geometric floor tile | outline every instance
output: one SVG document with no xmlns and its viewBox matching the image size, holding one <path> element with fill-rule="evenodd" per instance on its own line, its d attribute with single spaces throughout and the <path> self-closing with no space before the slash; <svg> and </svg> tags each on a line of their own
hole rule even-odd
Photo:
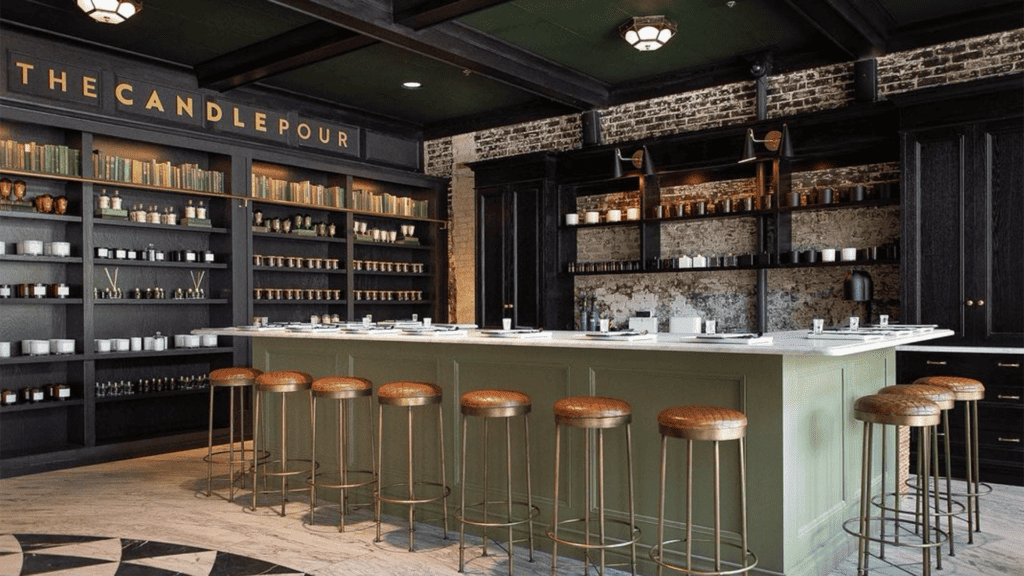
<svg viewBox="0 0 1024 576">
<path fill-rule="evenodd" d="M 259 575 L 306 576 L 300 571 L 253 558 L 184 545 L 125 538 L 38 534 L 0 534 L 0 576 L 255 576 Z"/>
</svg>

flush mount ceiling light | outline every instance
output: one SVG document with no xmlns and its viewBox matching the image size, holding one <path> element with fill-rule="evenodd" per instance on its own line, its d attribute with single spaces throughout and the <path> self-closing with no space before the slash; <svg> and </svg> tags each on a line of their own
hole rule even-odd
<svg viewBox="0 0 1024 576">
<path fill-rule="evenodd" d="M 142 9 L 142 0 L 77 0 L 77 5 L 88 15 L 95 20 L 105 23 L 112 24 L 119 24 L 130 18 Z"/>
<path fill-rule="evenodd" d="M 668 42 L 676 33 L 676 24 L 664 16 L 658 15 L 656 16 L 643 16 L 631 18 L 619 27 L 619 33 L 631 46 L 641 51 L 650 51 L 657 50 Z"/>
<path fill-rule="evenodd" d="M 407 81 L 402 84 L 403 88 L 411 90 L 419 89 L 423 85 L 419 82 L 415 81 Z"/>
</svg>

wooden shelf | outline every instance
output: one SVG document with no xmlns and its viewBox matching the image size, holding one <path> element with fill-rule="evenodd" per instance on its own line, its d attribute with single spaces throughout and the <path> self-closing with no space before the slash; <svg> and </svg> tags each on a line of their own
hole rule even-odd
<svg viewBox="0 0 1024 576">
<path fill-rule="evenodd" d="M 380 247 L 404 249 L 421 250 L 429 250 L 433 247 L 429 246 L 408 244 L 396 243 L 373 242 L 359 241 L 355 241 L 353 245 L 360 246 L 367 246 Z"/>
<path fill-rule="evenodd" d="M 86 180 L 80 176 L 68 175 L 21 170 L 6 168 L 0 168 L 0 175 L 34 178 L 46 179 L 62 181 L 79 182 L 85 182 Z"/>
<path fill-rule="evenodd" d="M 613 227 L 635 227 L 641 224 L 641 220 L 626 220 L 615 222 L 581 223 L 576 225 L 565 225 L 563 217 L 563 223 L 558 227 L 565 230 L 582 229 L 587 229 Z"/>
<path fill-rule="evenodd" d="M 45 400 L 41 402 L 29 403 L 21 401 L 13 405 L 5 406 L 0 406 L 0 414 L 30 411 L 67 408 L 77 406 L 83 406 L 84 400 L 80 398 L 71 398 L 66 400 Z"/>
<path fill-rule="evenodd" d="M 81 264 L 84 260 L 80 257 L 64 257 L 42 256 L 14 255 L 10 254 L 0 255 L 0 261 L 7 261 L 27 263 L 31 263 L 48 264 L 52 263 L 65 264 Z"/>
<path fill-rule="evenodd" d="M 343 237 L 329 237 L 307 236 L 302 236 L 289 233 L 261 232 L 252 232 L 253 238 L 286 240 L 309 241 L 331 243 L 347 243 L 347 239 Z"/>
<path fill-rule="evenodd" d="M 225 234 L 229 231 L 225 228 L 213 227 L 209 228 L 175 225 L 158 224 L 135 222 L 123 220 L 96 218 L 94 220 L 94 226 L 106 226 L 170 231 L 198 233 L 203 234 Z"/>
<path fill-rule="evenodd" d="M 347 300 L 328 300 L 324 299 L 320 300 L 296 299 L 289 300 L 285 299 L 253 299 L 253 305 L 340 305 L 347 304 Z"/>
<path fill-rule="evenodd" d="M 353 274 L 365 276 L 375 276 L 420 277 L 428 277 L 432 275 L 428 273 L 394 272 L 389 272 L 371 271 L 359 270 L 354 272 Z"/>
<path fill-rule="evenodd" d="M 63 355 L 47 354 L 49 355 L 27 356 L 14 356 L 7 358 L 0 358 L 0 366 L 7 365 L 34 364 L 62 362 L 75 362 L 87 359 L 87 355 L 83 354 L 71 354 Z"/>
<path fill-rule="evenodd" d="M 431 304 L 432 300 L 411 300 L 401 301 L 393 300 L 389 301 L 375 300 L 359 300 L 354 302 L 355 305 L 382 305 L 386 306 L 391 305 L 407 305 L 414 306 Z"/>
<path fill-rule="evenodd" d="M 11 298 L 7 299 L 0 299 L 0 305 L 76 305 L 84 303 L 82 298 Z"/>
<path fill-rule="evenodd" d="M 197 348 L 184 349 L 176 348 L 159 351 L 153 351 L 149 350 L 143 351 L 117 352 L 93 352 L 88 354 L 88 359 L 97 360 L 118 360 L 144 358 L 178 357 L 185 356 L 206 356 L 231 353 L 234 351 L 233 347 Z"/>
<path fill-rule="evenodd" d="M 292 273 L 328 274 L 334 274 L 343 275 L 347 273 L 347 269 L 301 268 L 275 267 L 262 266 L 253 266 L 252 269 L 256 272 L 269 272 Z"/>
<path fill-rule="evenodd" d="M 121 298 L 119 299 L 100 299 L 94 300 L 94 305 L 214 305 L 227 304 L 229 299 L 190 299 L 186 298 L 182 299 L 167 298 L 159 299 L 154 298 L 148 299 Z"/>
<path fill-rule="evenodd" d="M 50 221 L 63 222 L 82 222 L 82 216 L 66 215 L 61 215 L 42 213 L 22 212 L 14 211 L 0 210 L 0 218 L 5 218 L 24 219 Z"/>
<path fill-rule="evenodd" d="M 185 390 L 174 390 L 158 392 L 140 393 L 119 396 L 99 397 L 95 400 L 96 404 L 108 404 L 117 402 L 143 400 L 150 400 L 178 396 L 201 395 L 209 395 L 209 388 L 201 388 L 203 389 Z"/>
<path fill-rule="evenodd" d="M 157 186 L 93 178 L 83 178 L 82 181 L 100 185 L 123 189 L 128 189 L 160 192 L 219 198 L 232 198 L 232 196 L 224 192 L 218 192 L 202 191 L 179 188 Z"/>
<path fill-rule="evenodd" d="M 100 266 L 108 262 L 119 266 L 140 267 L 175 268 L 190 269 L 201 268 L 210 269 L 227 269 L 229 264 L 223 263 L 201 263 L 197 262 L 193 263 L 185 262 L 157 261 L 133 260 L 113 259 L 103 258 L 94 260 L 94 266 Z"/>
<path fill-rule="evenodd" d="M 290 206 L 312 211 L 314 210 L 346 213 L 353 213 L 354 215 L 367 217 L 382 218 L 405 221 L 412 221 L 434 223 L 445 223 L 445 221 L 436 219 L 421 217 L 384 214 L 347 208 L 318 205 L 312 205 L 298 202 L 250 197 L 244 197 L 244 199 L 257 203 L 273 205 Z"/>
</svg>

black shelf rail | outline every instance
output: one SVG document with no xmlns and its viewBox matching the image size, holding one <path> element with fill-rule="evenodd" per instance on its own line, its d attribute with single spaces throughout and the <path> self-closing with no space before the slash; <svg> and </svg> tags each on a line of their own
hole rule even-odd
<svg viewBox="0 0 1024 576">
<path fill-rule="evenodd" d="M 393 248 L 417 250 L 430 250 L 432 246 L 427 246 L 415 244 L 392 243 L 380 242 L 355 241 L 353 245 L 360 246 L 367 246 L 380 247 Z"/>
<path fill-rule="evenodd" d="M 74 215 L 63 215 L 33 212 L 24 212 L 4 210 L 0 210 L 0 218 L 12 218 L 50 221 L 69 222 L 82 222 L 82 217 Z"/>
<path fill-rule="evenodd" d="M 118 360 L 144 358 L 180 357 L 201 356 L 208 356 L 231 353 L 235 350 L 231 347 L 211 347 L 207 348 L 176 348 L 159 351 L 146 350 L 142 351 L 118 352 L 94 352 L 87 355 L 89 360 Z"/>
<path fill-rule="evenodd" d="M 0 414 L 6 413 L 32 411 L 37 410 L 61 409 L 84 405 L 84 399 L 80 398 L 71 398 L 64 400 L 55 400 L 49 399 L 39 402 L 28 403 L 21 401 L 12 405 L 0 406 Z"/>
<path fill-rule="evenodd" d="M 308 241 L 346 244 L 348 239 L 342 237 L 332 237 L 306 236 L 289 233 L 267 232 L 257 232 L 253 231 L 252 235 L 254 239 L 260 238 L 286 240 Z"/>
<path fill-rule="evenodd" d="M 252 269 L 256 272 L 283 273 L 296 273 L 342 275 L 347 274 L 347 269 L 308 268 L 265 266 L 253 266 Z"/>
<path fill-rule="evenodd" d="M 0 299 L 0 305 L 78 305 L 83 303 L 83 298 L 9 298 L 5 299 Z"/>
<path fill-rule="evenodd" d="M 104 299 L 94 300 L 94 305 L 215 305 L 226 304 L 230 301 L 226 298 L 220 299 L 191 299 L 187 298 L 179 299 L 168 298 L 160 299 L 153 298 L 147 299 L 120 298 L 116 299 Z"/>
<path fill-rule="evenodd" d="M 27 263 L 52 264 L 52 263 L 61 264 L 81 264 L 84 260 L 80 257 L 70 257 L 39 256 L 21 255 L 8 254 L 4 255 L 0 255 L 0 261 L 7 261 Z"/>
<path fill-rule="evenodd" d="M 146 223 L 112 219 L 95 218 L 93 222 L 93 226 L 107 226 L 170 231 L 199 233 L 202 234 L 228 234 L 227 228 L 213 227 L 204 227 Z"/>
<path fill-rule="evenodd" d="M 192 269 L 200 268 L 209 269 L 227 269 L 229 264 L 223 263 L 182 262 L 162 261 L 155 261 L 100 258 L 94 260 L 94 266 L 101 266 L 109 262 L 112 265 L 134 267 L 146 267 Z"/>
</svg>

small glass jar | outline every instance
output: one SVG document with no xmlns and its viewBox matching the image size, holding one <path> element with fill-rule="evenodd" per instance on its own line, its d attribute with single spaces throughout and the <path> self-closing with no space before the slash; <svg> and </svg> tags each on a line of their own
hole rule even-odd
<svg viewBox="0 0 1024 576">
<path fill-rule="evenodd" d="M 188 219 L 196 218 L 196 208 L 193 204 L 193 200 L 189 199 L 186 206 L 184 210 L 184 214 L 185 218 L 190 218 Z"/>
<path fill-rule="evenodd" d="M 98 199 L 98 205 L 101 210 L 110 208 L 110 198 L 107 194 L 105 189 L 101 191 L 101 194 Z"/>
<path fill-rule="evenodd" d="M 204 204 L 204 200 L 199 200 L 196 209 L 196 218 L 202 220 L 207 218 L 207 210 Z"/>
<path fill-rule="evenodd" d="M 110 199 L 110 208 L 114 210 L 121 210 L 122 208 L 123 200 L 120 196 L 118 191 L 116 189 Z"/>
</svg>

